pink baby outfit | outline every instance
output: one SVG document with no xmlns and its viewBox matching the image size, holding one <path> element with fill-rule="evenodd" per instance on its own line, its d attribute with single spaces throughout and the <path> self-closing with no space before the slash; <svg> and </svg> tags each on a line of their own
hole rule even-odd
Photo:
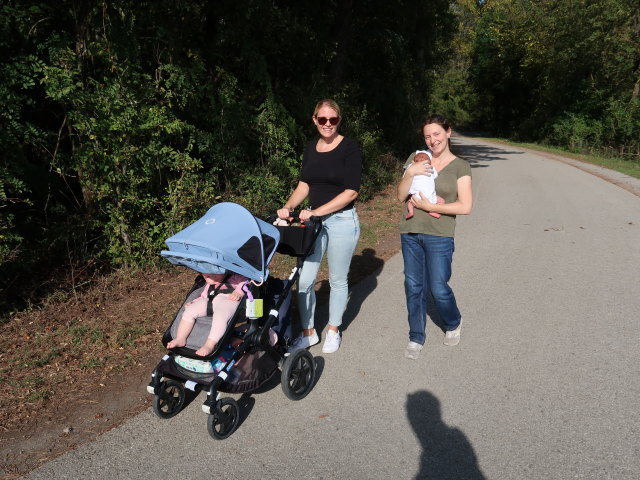
<svg viewBox="0 0 640 480">
<path fill-rule="evenodd" d="M 248 280 L 245 276 L 233 273 L 224 283 L 225 274 L 201 274 L 207 283 L 200 296 L 187 304 L 184 311 L 181 321 L 185 322 L 194 323 L 198 317 L 204 317 L 207 313 L 207 307 L 208 293 L 211 287 L 216 288 L 220 285 L 220 289 L 212 301 L 212 307 L 213 313 L 211 329 L 208 338 L 213 340 L 217 343 L 226 330 L 229 321 L 237 309 L 238 301 L 231 300 L 229 297 L 230 289 L 242 296 L 244 295 L 242 288 Z"/>
</svg>

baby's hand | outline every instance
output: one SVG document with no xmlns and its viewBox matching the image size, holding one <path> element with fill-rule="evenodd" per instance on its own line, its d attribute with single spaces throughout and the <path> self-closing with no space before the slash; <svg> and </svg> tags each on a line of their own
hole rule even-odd
<svg viewBox="0 0 640 480">
<path fill-rule="evenodd" d="M 228 298 L 233 301 L 240 301 L 243 295 L 235 291 L 234 291 L 228 295 Z"/>
</svg>

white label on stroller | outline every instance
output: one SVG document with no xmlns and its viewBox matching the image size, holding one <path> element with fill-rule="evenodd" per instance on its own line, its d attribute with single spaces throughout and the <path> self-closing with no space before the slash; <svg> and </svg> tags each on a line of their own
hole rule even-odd
<svg viewBox="0 0 640 480">
<path fill-rule="evenodd" d="M 195 392 L 195 391 L 197 384 L 196 382 L 189 380 L 190 381 L 186 381 L 184 385 L 188 389 Z"/>
<path fill-rule="evenodd" d="M 274 309 L 269 312 L 270 316 L 272 316 L 276 318 L 278 318 L 279 314 L 280 313 L 276 310 Z"/>
<path fill-rule="evenodd" d="M 227 376 L 228 376 L 226 372 L 224 371 L 219 372 L 218 376 L 224 380 L 226 380 Z"/>
<path fill-rule="evenodd" d="M 258 318 L 262 317 L 263 313 L 263 299 L 256 299 L 252 300 L 246 300 L 246 318 Z"/>
</svg>

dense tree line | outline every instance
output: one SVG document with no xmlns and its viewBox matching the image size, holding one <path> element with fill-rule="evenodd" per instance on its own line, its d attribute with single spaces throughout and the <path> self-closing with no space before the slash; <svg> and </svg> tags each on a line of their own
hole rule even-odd
<svg viewBox="0 0 640 480">
<path fill-rule="evenodd" d="M 438 54 L 452 34 L 454 18 L 445 0 L 389 2 L 376 0 L 278 1 L 252 0 L 61 0 L 57 1 L 3 0 L 0 9 L 0 105 L 0 150 L 4 153 L 0 166 L 0 288 L 5 301 L 30 296 L 29 278 L 37 285 L 51 276 L 51 269 L 79 276 L 91 265 L 135 265 L 156 259 L 163 240 L 221 200 L 237 201 L 261 216 L 281 204 L 295 183 L 304 142 L 314 134 L 310 118 L 315 102 L 322 97 L 336 98 L 346 112 L 342 131 L 361 140 L 365 155 L 365 177 L 362 194 L 366 197 L 388 182 L 395 169 L 387 153 L 416 143 L 415 127 L 423 110 L 432 80 L 430 74 L 441 59 Z"/>
<path fill-rule="evenodd" d="M 433 107 L 447 111 L 460 122 L 466 122 L 493 134 L 551 143 L 577 150 L 620 156 L 634 162 L 640 161 L 640 3 L 636 0 L 575 0 L 567 1 L 545 0 L 458 0 L 454 6 L 459 22 L 446 73 L 439 78 L 433 94 Z"/>
<path fill-rule="evenodd" d="M 0 307 L 18 299 L 27 301 L 44 279 L 68 275 L 81 276 L 95 266 L 139 265 L 155 259 L 163 240 L 223 199 L 239 202 L 261 216 L 281 203 L 296 181 L 303 143 L 314 134 L 309 115 L 318 98 L 333 97 L 345 108 L 343 132 L 361 140 L 365 154 L 364 198 L 374 193 L 395 175 L 394 153 L 402 157 L 420 142 L 415 130 L 423 113 L 439 111 L 449 116 L 457 126 L 582 149 L 612 152 L 636 162 L 640 153 L 640 10 L 637 0 L 428 0 L 328 0 L 321 2 L 306 0 L 0 0 L 0 263 Z"/>
</svg>

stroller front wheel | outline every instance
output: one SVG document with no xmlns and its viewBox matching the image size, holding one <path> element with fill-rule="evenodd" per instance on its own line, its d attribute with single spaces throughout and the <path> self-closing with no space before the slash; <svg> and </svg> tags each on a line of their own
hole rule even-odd
<svg viewBox="0 0 640 480">
<path fill-rule="evenodd" d="M 315 376 L 315 363 L 312 354 L 303 348 L 295 351 L 286 358 L 284 362 L 281 377 L 281 385 L 284 393 L 290 400 L 300 400 L 306 396 L 310 391 L 314 384 Z"/>
<path fill-rule="evenodd" d="M 172 380 L 168 380 L 162 383 L 161 388 L 161 393 L 153 397 L 153 412 L 159 417 L 165 419 L 171 418 L 179 413 L 184 405 L 186 396 L 184 387 L 182 383 Z"/>
<path fill-rule="evenodd" d="M 220 440 L 228 438 L 237 428 L 240 420 L 240 409 L 236 400 L 232 398 L 229 397 L 220 399 L 216 404 L 215 412 L 209 415 L 207 425 L 208 431 L 211 437 Z"/>
</svg>

